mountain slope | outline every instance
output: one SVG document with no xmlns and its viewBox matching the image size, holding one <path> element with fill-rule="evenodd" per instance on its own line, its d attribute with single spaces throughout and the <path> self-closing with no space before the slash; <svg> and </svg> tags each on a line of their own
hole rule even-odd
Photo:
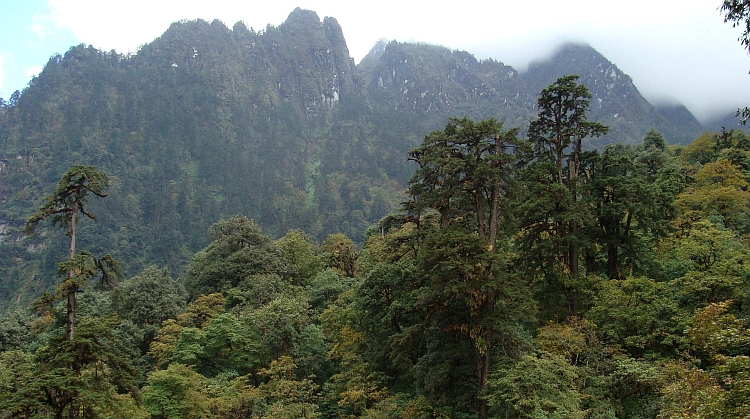
<svg viewBox="0 0 750 419">
<path fill-rule="evenodd" d="M 497 117 L 512 126 L 522 125 L 532 109 L 533 99 L 516 71 L 500 62 L 492 60 L 479 61 L 470 54 L 462 51 L 451 51 L 443 47 L 421 44 L 407 44 L 391 42 L 378 54 L 370 53 L 359 66 L 367 71 L 363 76 L 367 79 L 369 96 L 374 106 L 412 114 L 431 126 L 442 124 L 451 116 L 466 115 L 476 118 Z"/>
<path fill-rule="evenodd" d="M 72 163 L 95 165 L 112 179 L 108 198 L 92 202 L 91 212 L 98 216 L 97 222 L 83 223 L 79 247 L 98 254 L 110 253 L 124 262 L 129 275 L 152 263 L 166 265 L 179 275 L 192 254 L 207 244 L 206 228 L 220 219 L 241 213 L 253 218 L 269 233 L 278 237 L 291 228 L 302 228 L 318 240 L 338 231 L 359 239 L 367 227 L 397 207 L 403 186 L 410 173 L 404 155 L 411 146 L 395 137 L 383 142 L 373 133 L 364 86 L 357 77 L 338 23 L 330 17 L 321 22 L 315 13 L 296 9 L 282 25 L 254 33 L 239 23 L 231 30 L 219 22 L 191 21 L 177 23 L 131 58 L 81 45 L 51 59 L 14 105 L 0 109 L 0 195 L 0 218 L 7 241 L 18 238 L 17 230 Z M 55 281 L 56 262 L 64 259 L 63 231 L 44 225 L 39 236 L 22 242 L 3 244 L 1 276 L 12 279 L 0 284 L 0 300 L 37 294 Z M 40 278 L 31 284 L 26 278 Z"/>
<path fill-rule="evenodd" d="M 522 77 L 532 91 L 537 92 L 554 82 L 558 77 L 568 74 L 579 74 L 579 81 L 587 86 L 592 95 L 589 119 L 600 122 L 610 127 L 610 134 L 589 142 L 589 146 L 600 147 L 610 142 L 639 143 L 649 129 L 654 128 L 663 133 L 669 143 L 687 143 L 702 133 L 699 122 L 685 109 L 680 111 L 681 118 L 674 121 L 666 118 L 642 96 L 633 83 L 632 79 L 590 46 L 577 44 L 568 44 L 561 47 L 551 59 L 541 62 L 532 63 Z M 690 122 L 684 124 L 685 119 Z"/>
<path fill-rule="evenodd" d="M 669 125 L 662 127 L 660 131 L 664 134 L 666 138 L 671 138 L 673 143 L 681 144 L 685 145 L 690 143 L 705 130 L 704 128 L 694 116 L 684 105 L 662 105 L 656 106 L 657 112 L 661 115 L 668 121 Z"/>
<path fill-rule="evenodd" d="M 547 64 L 538 64 L 524 75 L 496 60 L 477 61 L 471 54 L 426 44 L 379 43 L 357 67 L 352 62 L 340 27 L 334 18 L 319 19 L 316 13 L 296 8 L 282 25 L 253 32 L 240 22 L 230 29 L 220 22 L 188 21 L 174 23 L 162 36 L 142 47 L 136 55 L 124 56 L 81 45 L 72 48 L 63 56 L 54 56 L 18 99 L 0 108 L 0 278 L 0 310 L 4 301 L 22 302 L 55 284 L 56 263 L 65 258 L 64 231 L 45 225 L 36 237 L 21 240 L 20 227 L 73 163 L 93 165 L 110 176 L 109 198 L 92 202 L 91 211 L 99 220 L 82 224 L 79 247 L 97 254 L 110 253 L 123 262 L 128 276 L 151 264 L 167 266 L 179 276 L 193 254 L 207 244 L 207 228 L 217 220 L 241 213 L 253 219 L 275 238 L 298 227 L 320 242 L 329 234 L 341 232 L 360 242 L 369 226 L 398 207 L 414 167 L 405 158 L 429 131 L 443 127 L 450 116 L 497 117 L 508 128 L 525 127 L 533 116 L 536 95 L 560 73 L 579 73 L 595 95 L 590 119 L 613 125 L 613 134 L 588 146 L 600 146 L 613 139 L 637 143 L 653 125 L 667 130 L 691 117 L 685 109 L 663 117 L 640 96 L 629 78 L 589 47 L 572 47 Z"/>
</svg>

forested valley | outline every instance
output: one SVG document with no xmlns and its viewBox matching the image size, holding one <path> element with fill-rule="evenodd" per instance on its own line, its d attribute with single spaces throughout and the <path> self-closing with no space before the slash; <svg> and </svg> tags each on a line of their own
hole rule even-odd
<svg viewBox="0 0 750 419">
<path fill-rule="evenodd" d="M 0 418 L 738 418 L 750 416 L 750 300 L 750 191 L 750 138 L 740 130 L 697 131 L 689 116 L 682 128 L 633 95 L 627 75 L 616 80 L 632 102 L 598 101 L 596 74 L 613 75 L 591 48 L 568 46 L 593 72 L 551 77 L 549 67 L 524 79 L 501 63 L 435 47 L 394 43 L 379 46 L 357 67 L 352 64 L 336 21 L 297 9 L 282 26 L 255 32 L 238 23 L 231 31 L 218 22 L 181 22 L 129 58 L 82 45 L 51 59 L 40 76 L 0 106 L 0 275 Z M 547 80 L 533 95 L 520 93 Z"/>
</svg>

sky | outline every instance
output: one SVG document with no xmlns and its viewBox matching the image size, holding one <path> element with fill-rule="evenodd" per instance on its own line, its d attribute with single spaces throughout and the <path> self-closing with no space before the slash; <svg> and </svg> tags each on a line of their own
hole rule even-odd
<svg viewBox="0 0 750 419">
<path fill-rule="evenodd" d="M 380 0 L 376 2 L 279 0 L 0 0 L 0 97 L 8 99 L 14 90 L 23 90 L 53 54 L 63 54 L 72 46 L 84 43 L 106 51 L 115 50 L 121 53 L 137 53 L 139 47 L 161 35 L 172 22 L 184 19 L 222 20 L 230 29 L 238 20 L 255 29 L 281 24 L 295 7 L 316 11 L 321 19 L 327 16 L 335 17 L 341 26 L 352 57 L 359 62 L 379 39 L 430 43 L 470 52 L 480 59 L 493 58 L 524 72 L 530 62 L 550 56 L 559 45 L 566 42 L 581 42 L 590 44 L 632 78 L 637 88 L 651 103 L 683 103 L 702 123 L 750 104 L 750 56 L 737 40 L 740 30 L 723 21 L 719 8 L 722 0 L 632 0 L 624 3 L 598 0 L 537 0 L 532 2 L 517 0 L 466 0 L 441 4 L 437 2 Z"/>
</svg>

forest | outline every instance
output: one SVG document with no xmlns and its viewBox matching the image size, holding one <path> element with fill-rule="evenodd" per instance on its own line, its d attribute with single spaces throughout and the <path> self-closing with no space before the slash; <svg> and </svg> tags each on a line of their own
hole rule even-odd
<svg viewBox="0 0 750 419">
<path fill-rule="evenodd" d="M 610 127 L 589 118 L 591 93 L 577 76 L 562 76 L 539 93 L 535 115 L 524 133 L 493 118 L 451 117 L 405 153 L 415 168 L 400 203 L 368 228 L 363 241 L 338 232 L 317 241 L 309 231 L 289 229 L 275 239 L 245 214 L 225 217 L 208 227 L 209 242 L 193 255 L 178 276 L 158 262 L 127 274 L 130 260 L 122 254 L 111 256 L 105 243 L 90 239 L 122 181 L 91 165 L 71 164 L 28 212 L 22 245 L 41 243 L 41 235 L 59 242 L 56 261 L 56 287 L 33 300 L 32 309 L 8 309 L 0 320 L 0 418 L 12 418 L 737 418 L 750 416 L 749 248 L 746 241 L 750 230 L 750 137 L 739 131 L 706 132 L 687 145 L 668 145 L 662 133 L 650 129 L 639 144 L 612 143 L 600 149 L 585 148 L 585 140 L 605 135 Z"/>
</svg>

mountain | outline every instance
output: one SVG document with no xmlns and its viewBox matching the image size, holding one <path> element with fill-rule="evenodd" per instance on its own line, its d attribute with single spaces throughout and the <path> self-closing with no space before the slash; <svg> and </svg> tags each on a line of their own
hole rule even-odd
<svg viewBox="0 0 750 419">
<path fill-rule="evenodd" d="M 579 81 L 587 86 L 592 95 L 589 119 L 597 121 L 609 126 L 610 130 L 607 135 L 589 142 L 589 146 L 599 147 L 612 142 L 639 143 L 649 129 L 654 128 L 663 133 L 669 143 L 687 144 L 701 134 L 702 130 L 694 116 L 684 106 L 673 110 L 665 109 L 666 115 L 662 114 L 641 95 L 630 77 L 589 45 L 569 44 L 562 46 L 550 59 L 530 64 L 527 72 L 521 76 L 533 93 L 540 91 L 555 81 L 558 77 L 568 74 L 579 74 Z"/>
<path fill-rule="evenodd" d="M 411 114 L 428 126 L 437 127 L 452 116 L 464 115 L 476 118 L 498 117 L 511 126 L 518 126 L 523 124 L 532 111 L 534 99 L 516 70 L 497 61 L 491 60 L 478 61 L 475 57 L 465 51 L 451 51 L 446 48 L 432 45 L 399 43 L 394 41 L 384 46 L 378 44 L 359 66 L 363 71 L 363 76 L 367 81 L 367 89 L 372 105 L 382 109 Z"/>
<path fill-rule="evenodd" d="M 389 125 L 373 122 L 362 77 L 358 77 L 338 23 L 330 17 L 320 21 L 314 12 L 296 9 L 282 25 L 255 32 L 238 23 L 231 30 L 220 22 L 190 21 L 174 23 L 164 34 L 132 56 L 108 53 L 83 45 L 71 48 L 64 56 L 54 56 L 18 99 L 0 110 L 0 218 L 5 240 L 0 256 L 0 300 L 38 294 L 55 282 L 56 262 L 64 259 L 64 232 L 48 225 L 33 239 L 17 241 L 19 228 L 72 163 L 91 164 L 110 175 L 109 197 L 91 202 L 90 210 L 99 220 L 83 224 L 78 247 L 99 254 L 108 253 L 125 262 L 126 275 L 132 274 L 151 264 L 166 265 L 179 276 L 193 254 L 208 243 L 207 228 L 219 219 L 242 213 L 252 218 L 276 238 L 292 228 L 302 228 L 319 241 L 337 231 L 359 239 L 367 227 L 398 207 L 404 185 L 411 173 L 405 152 L 414 145 L 396 135 L 382 135 Z"/>
<path fill-rule="evenodd" d="M 724 129 L 729 130 L 733 129 L 736 130 L 741 130 L 746 133 L 750 133 L 750 127 L 741 123 L 741 119 L 737 116 L 735 112 L 733 112 L 726 115 L 715 118 L 705 123 L 705 129 L 710 130 L 716 132 L 720 132 Z"/>
<path fill-rule="evenodd" d="M 654 128 L 662 132 L 670 143 L 686 144 L 701 134 L 703 130 L 693 115 L 684 106 L 656 109 L 641 95 L 630 77 L 590 46 L 577 44 L 565 44 L 548 60 L 532 63 L 527 72 L 522 73 L 495 60 L 478 61 L 469 53 L 462 51 L 452 51 L 440 46 L 391 42 L 387 44 L 380 41 L 357 67 L 367 82 L 367 91 L 372 105 L 381 110 L 411 115 L 424 131 L 435 129 L 451 116 L 466 115 L 475 118 L 496 117 L 508 126 L 525 126 L 534 115 L 534 107 L 538 93 L 564 74 L 579 74 L 581 83 L 587 86 L 592 95 L 589 118 L 610 126 L 609 134 L 600 138 L 587 140 L 587 148 L 599 148 L 612 142 L 639 143 L 649 129 Z"/>
<path fill-rule="evenodd" d="M 507 128 L 528 126 L 539 91 L 561 74 L 577 73 L 594 94 L 590 118 L 612 126 L 611 134 L 587 145 L 598 148 L 611 141 L 638 142 L 652 126 L 664 132 L 670 142 L 683 142 L 691 128 L 689 111 L 661 114 L 639 95 L 631 79 L 589 46 L 567 46 L 548 62 L 534 64 L 525 75 L 496 60 L 476 60 L 471 54 L 432 45 L 381 42 L 355 67 L 337 20 L 297 8 L 283 24 L 254 31 L 239 22 L 230 29 L 219 21 L 181 21 L 130 57 L 81 45 L 50 59 L 43 70 L 18 97 L 0 107 L 0 278 L 0 301 L 24 302 L 55 283 L 56 262 L 65 259 L 64 231 L 46 224 L 34 238 L 23 238 L 19 229 L 72 163 L 93 165 L 110 176 L 109 197 L 91 202 L 90 210 L 98 220 L 82 224 L 78 247 L 99 254 L 110 253 L 122 262 L 128 276 L 151 264 L 166 266 L 179 277 L 191 256 L 208 243 L 207 228 L 217 220 L 241 213 L 253 219 L 274 238 L 299 227 L 320 242 L 329 234 L 341 232 L 361 243 L 368 227 L 399 207 L 407 182 L 414 169 L 405 156 L 429 131 L 443 127 L 450 116 L 497 117 Z"/>
<path fill-rule="evenodd" d="M 665 138 L 671 138 L 673 143 L 681 144 L 685 145 L 690 143 L 702 133 L 706 128 L 701 125 L 690 111 L 683 105 L 669 104 L 671 105 L 661 105 L 656 107 L 657 112 L 667 120 L 669 125 L 661 127 L 661 131 L 665 136 Z"/>
</svg>

